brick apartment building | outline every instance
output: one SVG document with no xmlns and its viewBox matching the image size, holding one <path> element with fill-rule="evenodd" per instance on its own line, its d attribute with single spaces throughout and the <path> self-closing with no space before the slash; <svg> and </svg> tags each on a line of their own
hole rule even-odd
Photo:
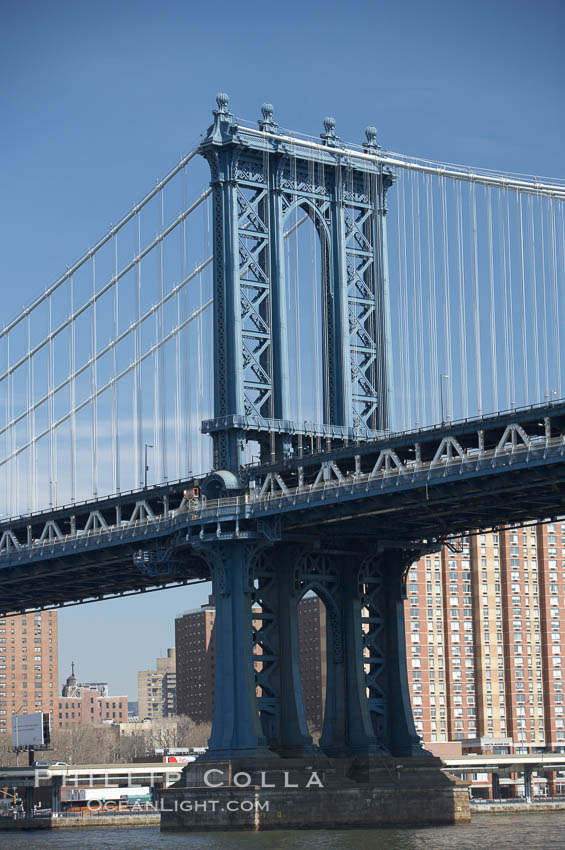
<svg viewBox="0 0 565 850">
<path fill-rule="evenodd" d="M 128 696 L 110 696 L 106 683 L 78 683 L 74 673 L 74 662 L 71 673 L 62 689 L 62 696 L 58 698 L 53 714 L 52 724 L 54 728 L 68 728 L 78 725 L 99 725 L 105 723 L 120 723 L 128 720 Z"/>
<path fill-rule="evenodd" d="M 298 621 L 299 631 L 301 678 L 306 715 L 310 732 L 321 732 L 323 723 L 323 717 L 326 689 L 326 608 L 318 597 L 314 595 L 304 597 L 299 604 L 299 616 Z"/>
<path fill-rule="evenodd" d="M 58 654 L 57 611 L 44 611 L 8 617 L 0 618 L 0 735 L 11 736 L 11 715 L 41 711 L 45 712 L 54 711 L 57 699 L 58 681 Z"/>
<path fill-rule="evenodd" d="M 215 680 L 215 610 L 212 596 L 202 608 L 186 612 L 175 619 L 175 635 L 177 666 L 177 710 L 179 714 L 189 716 L 196 722 L 208 722 L 212 720 Z M 321 731 L 326 684 L 325 608 L 316 596 L 309 596 L 302 600 L 299 607 L 300 652 L 303 690 L 308 723 L 312 731 Z M 254 653 L 260 655 L 258 646 Z M 260 620 L 254 626 L 260 627 Z"/>
<path fill-rule="evenodd" d="M 213 710 L 215 667 L 215 632 L 214 628 L 215 610 L 211 596 L 209 602 L 198 609 L 191 610 L 177 616 L 175 621 L 176 676 L 177 698 L 177 711 L 179 715 L 187 715 L 198 723 L 211 721 Z"/>
<path fill-rule="evenodd" d="M 447 742 L 475 740 L 484 747 L 521 753 L 543 749 L 565 751 L 565 734 L 562 673 L 562 654 L 565 637 L 565 521 L 538 526 L 528 525 L 454 541 L 454 552 L 446 547 L 441 553 L 424 557 L 411 567 L 407 578 L 406 627 L 408 674 L 417 731 L 430 749 L 445 753 Z"/>
</svg>

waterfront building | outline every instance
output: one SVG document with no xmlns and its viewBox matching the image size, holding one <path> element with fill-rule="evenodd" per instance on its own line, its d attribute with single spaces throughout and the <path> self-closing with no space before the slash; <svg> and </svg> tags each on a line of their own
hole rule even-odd
<svg viewBox="0 0 565 850">
<path fill-rule="evenodd" d="M 38 712 L 53 712 L 57 699 L 58 665 L 58 612 L 50 610 L 0 618 L 0 735 L 11 735 L 11 715 Z"/>
<path fill-rule="evenodd" d="M 175 716 L 177 712 L 176 697 L 176 648 L 168 648 L 166 657 L 156 658 L 156 669 L 140 671 L 138 673 L 138 715 L 141 720 L 147 719 L 152 720 Z"/>
</svg>

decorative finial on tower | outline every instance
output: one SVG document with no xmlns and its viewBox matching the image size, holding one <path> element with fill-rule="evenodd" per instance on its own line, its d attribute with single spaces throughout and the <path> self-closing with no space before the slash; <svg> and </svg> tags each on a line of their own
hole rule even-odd
<svg viewBox="0 0 565 850">
<path fill-rule="evenodd" d="M 229 97 L 227 93 L 223 92 L 219 92 L 216 96 L 216 102 L 218 107 L 217 111 L 221 113 L 228 114 Z"/>
<path fill-rule="evenodd" d="M 373 153 L 380 149 L 380 147 L 377 143 L 377 130 L 374 126 L 370 125 L 365 129 L 366 141 L 363 145 L 364 150 L 368 153 Z"/>
<path fill-rule="evenodd" d="M 75 672 L 75 665 L 74 660 L 71 665 L 72 669 L 71 674 L 74 678 Z"/>
<path fill-rule="evenodd" d="M 274 108 L 271 103 L 265 103 L 261 106 L 262 120 L 257 121 L 260 131 L 272 132 L 276 132 L 278 128 L 278 124 L 273 120 Z"/>
<path fill-rule="evenodd" d="M 229 102 L 229 97 L 227 93 L 223 92 L 219 92 L 216 96 L 216 100 L 217 108 L 212 110 L 214 118 L 214 122 L 207 132 L 207 139 L 212 140 L 217 143 L 221 143 L 233 137 L 234 129 L 236 127 L 233 114 L 228 110 Z"/>
<path fill-rule="evenodd" d="M 329 146 L 337 146 L 341 145 L 341 141 L 335 132 L 336 122 L 334 117 L 325 117 L 323 121 L 325 132 L 319 135 L 323 142 L 323 143 Z"/>
</svg>

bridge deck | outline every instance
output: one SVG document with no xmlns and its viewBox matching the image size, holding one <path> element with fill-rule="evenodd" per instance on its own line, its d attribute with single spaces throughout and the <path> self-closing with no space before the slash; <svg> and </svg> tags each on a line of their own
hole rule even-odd
<svg viewBox="0 0 565 850">
<path fill-rule="evenodd" d="M 3 611 L 15 611 L 138 592 L 208 578 L 208 571 L 198 547 L 213 540 L 263 536 L 272 541 L 310 538 L 318 543 L 331 535 L 371 547 L 385 540 L 405 547 L 438 544 L 453 534 L 515 522 L 543 520 L 561 515 L 565 509 L 565 404 L 540 407 L 347 446 L 246 470 L 247 485 L 238 496 L 205 502 L 186 497 L 198 479 L 160 486 L 0 523 L 0 583 Z"/>
</svg>

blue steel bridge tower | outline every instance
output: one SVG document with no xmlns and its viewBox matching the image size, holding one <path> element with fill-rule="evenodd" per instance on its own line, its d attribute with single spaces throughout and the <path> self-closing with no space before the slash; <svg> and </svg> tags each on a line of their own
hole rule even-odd
<svg viewBox="0 0 565 850">
<path fill-rule="evenodd" d="M 239 494 L 248 474 L 243 465 L 245 444 L 252 440 L 260 444 L 262 462 L 302 456 L 305 423 L 290 420 L 290 377 L 284 249 L 285 224 L 298 206 L 313 222 L 320 241 L 325 374 L 323 390 L 324 421 L 313 425 L 315 439 L 326 449 L 368 439 L 389 427 L 390 368 L 386 231 L 386 194 L 395 177 L 377 158 L 376 129 L 368 126 L 362 152 L 347 151 L 335 132 L 335 120 L 326 117 L 320 143 L 301 142 L 280 133 L 270 104 L 263 105 L 258 130 L 239 125 L 229 111 L 227 94 L 218 94 L 213 122 L 199 148 L 210 165 L 213 194 L 214 247 L 214 418 L 201 426 L 214 440 L 214 469 L 202 487 L 207 498 Z M 306 722 L 300 675 L 297 610 L 301 597 L 315 590 L 326 605 L 328 624 L 327 696 L 321 750 L 327 756 L 423 755 L 412 720 L 404 661 L 402 578 L 406 567 L 420 552 L 377 540 L 368 527 L 365 535 L 338 532 L 323 524 L 296 535 L 277 517 L 253 523 L 219 524 L 215 534 L 204 529 L 190 540 L 209 566 L 216 603 L 216 685 L 213 727 L 207 759 L 261 756 L 311 757 L 314 750 Z M 262 613 L 251 614 L 254 603 Z"/>
<path fill-rule="evenodd" d="M 258 131 L 238 125 L 229 111 L 227 94 L 218 94 L 213 123 L 200 147 L 211 168 L 214 211 L 214 419 L 203 424 L 203 430 L 213 436 L 215 469 L 229 471 L 238 478 L 246 441 L 259 442 L 262 461 L 300 453 L 306 423 L 291 421 L 289 352 L 284 251 L 284 228 L 297 207 L 312 220 L 318 235 L 321 249 L 322 315 L 324 346 L 323 422 L 312 423 L 308 433 L 328 447 L 332 442 L 365 438 L 389 427 L 390 368 L 386 236 L 386 193 L 393 181 L 392 173 L 370 157 L 351 157 L 335 133 L 335 120 L 326 117 L 320 145 L 299 144 L 281 133 L 273 118 L 273 106 L 264 103 Z M 367 127 L 365 153 L 377 153 L 376 129 Z"/>
</svg>

